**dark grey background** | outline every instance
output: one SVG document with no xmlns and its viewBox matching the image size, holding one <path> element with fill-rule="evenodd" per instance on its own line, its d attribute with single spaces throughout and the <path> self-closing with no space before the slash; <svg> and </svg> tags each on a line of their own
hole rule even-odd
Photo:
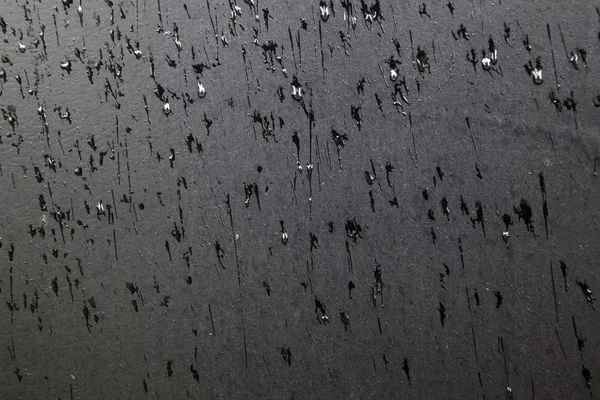
<svg viewBox="0 0 600 400">
<path fill-rule="evenodd" d="M 600 246 L 598 171 L 600 164 L 599 8 L 596 2 L 427 2 L 351 1 L 326 3 L 332 15 L 322 21 L 319 2 L 237 2 L 242 14 L 232 19 L 235 3 L 166 1 L 82 2 L 56 1 L 4 1 L 0 4 L 2 75 L 0 102 L 4 118 L 0 125 L 0 294 L 1 304 L 0 397 L 32 399 L 145 398 L 388 399 L 584 399 L 594 396 L 600 365 L 600 325 L 593 291 L 598 289 Z M 499 62 L 486 72 L 480 62 L 492 38 Z M 539 59 L 544 83 L 535 84 L 530 71 Z M 305 93 L 299 102 L 291 97 L 295 77 Z M 390 57 L 397 61 L 398 81 L 390 81 Z M 345 16 L 344 4 L 357 21 L 354 27 Z M 207 90 L 203 99 L 198 94 L 198 81 Z M 429 68 L 418 68 L 427 56 Z"/>
</svg>

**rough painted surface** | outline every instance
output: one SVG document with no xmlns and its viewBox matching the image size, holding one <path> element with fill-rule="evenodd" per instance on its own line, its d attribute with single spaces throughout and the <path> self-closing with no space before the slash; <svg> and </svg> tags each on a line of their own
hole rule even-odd
<svg viewBox="0 0 600 400">
<path fill-rule="evenodd" d="M 600 286 L 600 180 L 600 8 L 592 1 L 558 3 L 345 1 L 330 2 L 203 1 L 191 3 L 144 0 L 92 2 L 4 1 L 0 4 L 1 27 L 0 216 L 0 397 L 9 399 L 178 398 L 314 398 L 583 399 L 598 395 L 595 378 L 600 374 L 600 325 L 593 291 Z"/>
</svg>

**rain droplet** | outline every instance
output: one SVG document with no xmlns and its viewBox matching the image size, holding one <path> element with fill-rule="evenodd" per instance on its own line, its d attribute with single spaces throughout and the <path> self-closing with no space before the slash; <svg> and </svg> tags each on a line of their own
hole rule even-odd
<svg viewBox="0 0 600 400">
<path fill-rule="evenodd" d="M 71 64 L 70 60 L 67 60 L 60 63 L 61 70 L 62 69 L 70 73 L 71 69 Z"/>
<path fill-rule="evenodd" d="M 418 68 L 421 74 L 427 69 L 428 71 L 430 68 L 428 55 L 419 47 L 418 48 L 416 60 Z"/>
<path fill-rule="evenodd" d="M 199 82 L 198 83 L 198 96 L 201 98 L 205 97 L 206 93 L 206 91 L 203 85 Z"/>
<path fill-rule="evenodd" d="M 323 22 L 326 22 L 328 19 L 330 15 L 330 12 L 329 7 L 326 3 L 322 1 L 320 4 L 320 15 Z"/>
<path fill-rule="evenodd" d="M 572 51 L 572 55 L 569 60 L 573 65 L 576 69 L 577 69 L 579 61 L 579 57 L 577 53 L 573 53 Z"/>
<path fill-rule="evenodd" d="M 492 62 L 490 58 L 486 57 L 484 57 L 481 61 L 481 62 L 483 69 L 487 71 L 491 69 L 491 64 Z"/>
<path fill-rule="evenodd" d="M 541 67 L 537 67 L 532 71 L 532 75 L 534 83 L 538 85 L 543 83 L 542 69 Z"/>
<path fill-rule="evenodd" d="M 291 93 L 292 98 L 293 98 L 298 101 L 301 100 L 301 99 L 303 95 L 302 90 L 303 89 L 299 86 L 292 85 L 292 95 Z"/>
<path fill-rule="evenodd" d="M 498 61 L 498 58 L 497 49 L 494 49 L 492 53 L 491 54 L 491 61 L 493 65 L 496 65 Z"/>
</svg>

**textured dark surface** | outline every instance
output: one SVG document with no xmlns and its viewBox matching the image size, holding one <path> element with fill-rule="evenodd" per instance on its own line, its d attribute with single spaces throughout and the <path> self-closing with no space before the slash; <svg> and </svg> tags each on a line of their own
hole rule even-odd
<svg viewBox="0 0 600 400">
<path fill-rule="evenodd" d="M 145 398 L 386 399 L 586 399 L 598 394 L 595 381 L 600 373 L 600 325 L 593 291 L 600 286 L 600 193 L 597 172 L 600 168 L 600 11 L 596 2 L 358 2 L 243 2 L 209 1 L 186 3 L 150 0 L 87 2 L 52 1 L 1 1 L 1 41 L 0 202 L 0 397 L 7 399 L 141 399 Z M 329 18 L 321 18 L 321 7 L 329 8 Z"/>
</svg>

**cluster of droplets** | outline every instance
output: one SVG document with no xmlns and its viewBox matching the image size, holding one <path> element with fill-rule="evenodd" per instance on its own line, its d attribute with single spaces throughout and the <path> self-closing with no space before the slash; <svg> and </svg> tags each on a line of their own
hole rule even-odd
<svg viewBox="0 0 600 400">
<path fill-rule="evenodd" d="M 492 66 L 497 64 L 498 60 L 497 49 L 494 49 L 489 56 L 490 57 L 486 56 L 482 58 L 481 63 L 484 70 L 489 71 L 492 67 Z"/>
</svg>

